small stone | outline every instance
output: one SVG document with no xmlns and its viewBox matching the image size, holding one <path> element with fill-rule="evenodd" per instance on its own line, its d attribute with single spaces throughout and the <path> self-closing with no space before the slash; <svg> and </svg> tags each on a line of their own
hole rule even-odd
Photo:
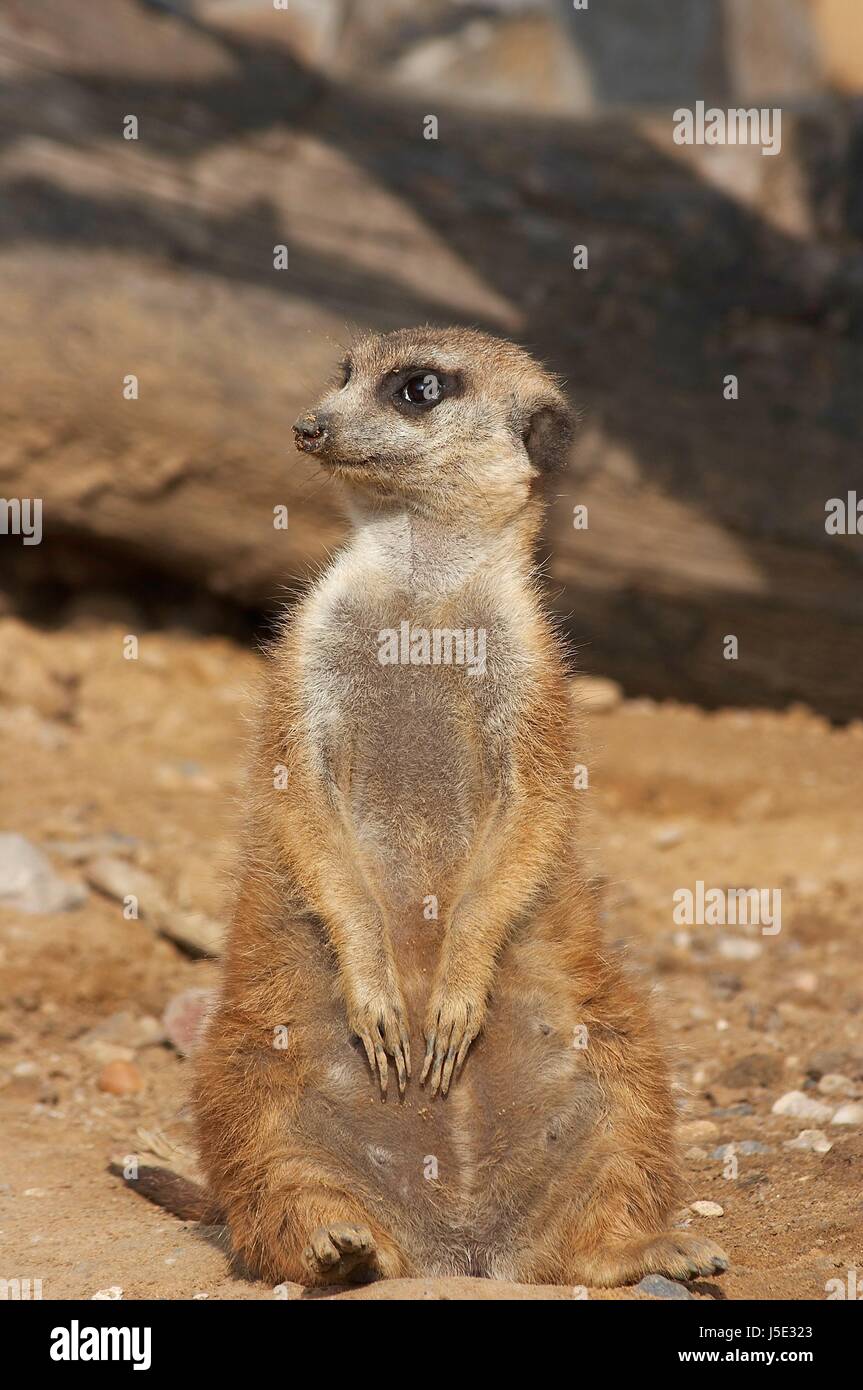
<svg viewBox="0 0 863 1390">
<path fill-rule="evenodd" d="M 807 1129 L 800 1132 L 795 1139 L 785 1141 L 784 1147 L 795 1150 L 810 1151 L 818 1153 L 827 1153 L 833 1146 L 823 1131 L 814 1129 Z"/>
<path fill-rule="evenodd" d="M 719 1126 L 710 1120 L 703 1119 L 687 1122 L 680 1125 L 678 1132 L 682 1142 L 698 1143 L 702 1141 L 717 1138 L 720 1132 Z"/>
<path fill-rule="evenodd" d="M 791 978 L 791 982 L 794 988 L 803 993 L 813 994 L 817 992 L 819 984 L 818 976 L 812 971 L 798 971 Z"/>
<path fill-rule="evenodd" d="M 772 1105 L 772 1113 L 778 1115 L 823 1122 L 830 1121 L 833 1113 L 831 1108 L 823 1103 L 809 1098 L 801 1091 L 790 1091 L 780 1098 Z"/>
<path fill-rule="evenodd" d="M 636 1290 L 660 1298 L 674 1300 L 690 1300 L 693 1296 L 685 1286 L 658 1274 L 645 1275 L 636 1287 Z"/>
<path fill-rule="evenodd" d="M 200 1038 L 206 1020 L 215 1000 L 215 991 L 210 989 L 190 988 L 173 997 L 165 1009 L 162 1021 L 165 1032 L 172 1045 L 182 1054 L 187 1056 L 192 1053 Z"/>
<path fill-rule="evenodd" d="M 697 1146 L 692 1146 L 685 1150 L 683 1157 L 688 1161 L 693 1162 L 697 1162 L 706 1160 L 708 1156 L 707 1152 L 704 1148 Z"/>
<path fill-rule="evenodd" d="M 744 1140 L 729 1143 L 715 1148 L 710 1156 L 714 1159 L 723 1161 L 730 1157 L 738 1155 L 748 1156 L 770 1152 L 770 1147 L 757 1140 Z"/>
<path fill-rule="evenodd" d="M 22 835 L 15 833 L 2 833 L 0 837 L 0 906 L 34 914 L 64 911 L 80 906 L 88 895 L 82 885 L 69 882 L 58 875 L 45 854 Z"/>
<path fill-rule="evenodd" d="M 837 1125 L 863 1125 L 863 1103 L 854 1101 L 842 1105 L 832 1117 L 832 1124 Z"/>
<path fill-rule="evenodd" d="M 654 845 L 661 849 L 668 849 L 680 844 L 684 837 L 682 829 L 674 825 L 668 825 L 657 829 L 653 834 L 652 838 Z"/>
<path fill-rule="evenodd" d="M 114 1301 L 123 1299 L 123 1289 L 119 1286 L 114 1285 L 98 1291 L 92 1296 L 90 1301 Z"/>
<path fill-rule="evenodd" d="M 165 1041 L 165 1032 L 160 1022 L 151 1015 L 137 1015 L 125 1010 L 109 1016 L 78 1039 L 78 1045 L 87 1048 L 96 1043 L 110 1044 L 129 1050 L 155 1045 Z"/>
<path fill-rule="evenodd" d="M 691 1203 L 691 1210 L 698 1215 L 705 1217 L 716 1218 L 724 1215 L 724 1209 L 720 1204 L 709 1201 L 702 1200 Z"/>
<path fill-rule="evenodd" d="M 856 1090 L 855 1083 L 848 1077 L 839 1073 L 827 1073 L 821 1077 L 818 1083 L 818 1090 L 825 1095 L 844 1095 L 852 1093 Z"/>
<path fill-rule="evenodd" d="M 717 1119 L 733 1118 L 751 1116 L 754 1112 L 754 1106 L 749 1102 L 740 1102 L 729 1106 L 716 1108 L 713 1112 L 714 1117 Z"/>
<path fill-rule="evenodd" d="M 167 904 L 161 889 L 154 877 L 146 871 L 117 856 L 105 855 L 96 858 L 87 866 L 86 875 L 91 885 L 107 896 L 121 902 L 133 896 L 137 901 L 137 908 L 141 916 L 149 918 L 158 917 L 167 911 Z"/>
<path fill-rule="evenodd" d="M 718 942 L 718 948 L 720 955 L 727 959 L 749 961 L 757 959 L 762 953 L 763 948 L 761 943 L 747 938 L 720 934 Z"/>
<path fill-rule="evenodd" d="M 114 1095 L 126 1095 L 135 1093 L 143 1089 L 143 1078 L 138 1068 L 131 1061 L 113 1060 L 103 1067 L 98 1079 L 98 1085 L 101 1090 Z"/>
</svg>

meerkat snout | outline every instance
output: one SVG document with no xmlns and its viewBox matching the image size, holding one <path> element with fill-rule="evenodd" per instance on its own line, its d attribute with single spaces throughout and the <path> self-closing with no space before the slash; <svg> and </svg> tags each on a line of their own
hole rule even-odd
<svg viewBox="0 0 863 1390">
<path fill-rule="evenodd" d="M 355 343 L 342 361 L 340 379 L 315 408 L 299 417 L 294 427 L 297 449 L 314 456 L 326 469 L 341 477 L 350 487 L 446 510 L 500 498 L 510 508 L 522 501 L 539 475 L 555 472 L 565 464 L 572 431 L 572 415 L 557 381 L 521 347 L 474 330 L 422 328 L 364 337 Z"/>
<path fill-rule="evenodd" d="M 326 418 L 312 413 L 308 413 L 298 418 L 293 427 L 297 449 L 303 452 L 315 454 L 320 451 L 326 443 L 329 434 Z"/>
</svg>

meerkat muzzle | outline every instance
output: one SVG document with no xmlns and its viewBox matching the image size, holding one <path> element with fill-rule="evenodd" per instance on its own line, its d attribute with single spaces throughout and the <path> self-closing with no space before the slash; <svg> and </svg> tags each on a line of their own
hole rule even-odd
<svg viewBox="0 0 863 1390">
<path fill-rule="evenodd" d="M 317 454 L 322 450 L 329 437 L 329 433 L 325 421 L 312 412 L 300 417 L 293 426 L 296 446 L 299 451 L 311 454 Z"/>
</svg>

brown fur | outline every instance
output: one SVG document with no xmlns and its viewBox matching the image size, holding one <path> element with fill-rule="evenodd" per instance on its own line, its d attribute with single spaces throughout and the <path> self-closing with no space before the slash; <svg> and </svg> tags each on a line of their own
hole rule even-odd
<svg viewBox="0 0 863 1390">
<path fill-rule="evenodd" d="M 383 1276 L 482 1274 L 504 1279 L 614 1285 L 657 1271 L 683 1278 L 725 1267 L 716 1246 L 666 1226 L 677 1195 L 672 1106 L 663 1052 L 646 1003 L 601 938 L 593 892 L 579 865 L 573 766 L 578 742 L 563 652 L 535 583 L 531 557 L 542 514 L 541 478 L 563 464 L 570 418 L 558 385 L 521 349 L 474 332 L 421 329 L 365 339 L 353 348 L 349 379 L 298 425 L 298 443 L 342 481 L 355 529 L 350 543 L 287 620 L 270 659 L 252 774 L 242 881 L 226 959 L 221 999 L 199 1053 L 195 1101 L 202 1161 L 238 1253 L 262 1278 L 315 1284 Z M 482 628 L 488 633 L 485 675 L 458 665 L 380 665 L 377 634 L 404 621 L 421 628 Z M 403 403 L 406 369 L 440 373 L 441 397 L 429 408 Z M 428 920 L 428 895 L 437 898 L 438 919 Z"/>
</svg>

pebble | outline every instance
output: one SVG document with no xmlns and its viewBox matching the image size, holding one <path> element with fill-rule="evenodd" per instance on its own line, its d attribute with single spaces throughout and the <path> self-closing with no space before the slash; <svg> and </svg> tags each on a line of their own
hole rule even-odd
<svg viewBox="0 0 863 1390">
<path fill-rule="evenodd" d="M 168 909 L 161 889 L 155 878 L 146 871 L 117 856 L 103 855 L 91 861 L 86 870 L 86 875 L 90 884 L 107 896 L 122 902 L 128 897 L 135 897 L 138 901 L 138 909 L 142 917 L 157 916 Z"/>
<path fill-rule="evenodd" d="M 121 1300 L 123 1297 L 123 1289 L 119 1286 L 114 1285 L 98 1291 L 92 1296 L 90 1301 L 109 1301 Z"/>
<path fill-rule="evenodd" d="M 848 1077 L 839 1073 L 827 1073 L 821 1077 L 818 1083 L 818 1090 L 826 1095 L 844 1095 L 855 1092 L 855 1083 Z"/>
<path fill-rule="evenodd" d="M 688 1161 L 695 1162 L 706 1160 L 708 1158 L 708 1154 L 706 1150 L 699 1146 L 691 1146 L 685 1150 L 683 1157 Z"/>
<path fill-rule="evenodd" d="M 636 1287 L 636 1290 L 661 1298 L 676 1300 L 690 1300 L 693 1296 L 685 1286 L 658 1274 L 645 1275 Z"/>
<path fill-rule="evenodd" d="M 848 1102 L 840 1107 L 832 1117 L 832 1124 L 837 1125 L 863 1125 L 863 1103 L 857 1102 Z"/>
<path fill-rule="evenodd" d="M 79 1046 L 88 1047 L 96 1043 L 104 1043 L 131 1050 L 165 1042 L 165 1032 L 160 1022 L 151 1015 L 137 1015 L 127 1010 L 114 1013 L 84 1034 L 78 1040 Z"/>
<path fill-rule="evenodd" d="M 682 1142 L 696 1143 L 718 1137 L 720 1132 L 719 1126 L 710 1120 L 703 1119 L 687 1122 L 680 1125 L 678 1132 Z"/>
<path fill-rule="evenodd" d="M 822 1153 L 827 1153 L 833 1146 L 823 1131 L 814 1129 L 807 1129 L 800 1132 L 795 1139 L 785 1141 L 784 1148 Z"/>
<path fill-rule="evenodd" d="M 123 1060 L 113 1060 L 103 1067 L 98 1079 L 98 1085 L 101 1090 L 114 1095 L 126 1095 L 140 1091 L 144 1084 L 141 1072 L 132 1062 Z"/>
<path fill-rule="evenodd" d="M 724 1216 L 724 1209 L 720 1204 L 709 1201 L 701 1200 L 690 1204 L 691 1211 L 701 1216 L 714 1218 Z"/>
<path fill-rule="evenodd" d="M 684 837 L 682 829 L 674 825 L 668 825 L 657 829 L 653 834 L 652 838 L 655 846 L 661 849 L 668 849 L 680 844 Z"/>
<path fill-rule="evenodd" d="M 770 1147 L 758 1140 L 744 1140 L 733 1142 L 720 1146 L 713 1150 L 711 1157 L 719 1160 L 723 1160 L 735 1155 L 749 1156 L 755 1154 L 771 1153 Z"/>
<path fill-rule="evenodd" d="M 790 1091 L 780 1098 L 772 1105 L 772 1114 L 824 1122 L 831 1120 L 833 1113 L 831 1107 L 823 1103 L 809 1098 L 801 1091 Z"/>
<path fill-rule="evenodd" d="M 206 1019 L 215 999 L 215 991 L 210 989 L 190 988 L 173 997 L 164 1011 L 162 1024 L 169 1041 L 183 1055 L 187 1056 L 192 1053 L 199 1039 Z"/>
<path fill-rule="evenodd" d="M 718 1119 L 733 1118 L 751 1116 L 754 1112 L 754 1106 L 749 1102 L 742 1102 L 728 1106 L 716 1108 L 713 1112 L 714 1117 Z"/>
<path fill-rule="evenodd" d="M 718 942 L 719 954 L 727 959 L 749 961 L 757 959 L 762 953 L 763 948 L 760 942 L 741 937 L 731 936 L 720 934 Z"/>
<path fill-rule="evenodd" d="M 86 889 L 81 885 L 67 881 L 56 873 L 46 855 L 21 834 L 4 832 L 0 837 L 0 906 L 30 913 L 49 913 L 69 910 L 80 906 L 86 900 Z"/>
<path fill-rule="evenodd" d="M 133 855 L 141 843 L 134 837 L 115 832 L 109 832 L 105 834 L 85 836 L 74 840 L 65 839 L 51 840 L 46 847 L 53 853 L 71 863 L 83 863 L 96 856 L 111 855 Z"/>
</svg>

